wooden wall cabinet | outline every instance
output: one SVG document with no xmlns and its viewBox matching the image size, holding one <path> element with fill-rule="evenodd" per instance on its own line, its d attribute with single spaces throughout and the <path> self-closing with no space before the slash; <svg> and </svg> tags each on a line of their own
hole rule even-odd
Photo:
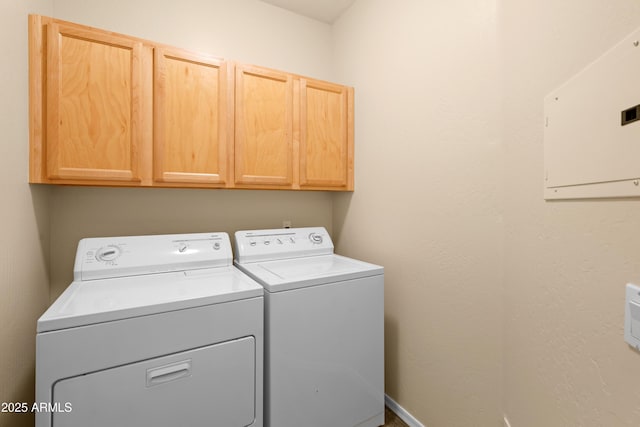
<svg viewBox="0 0 640 427">
<path fill-rule="evenodd" d="M 329 190 L 353 190 L 353 89 L 343 86 L 320 81 L 300 78 L 300 146 L 299 150 L 300 166 L 300 188 L 306 189 L 319 188 Z"/>
<path fill-rule="evenodd" d="M 242 187 L 293 188 L 293 77 L 289 74 L 252 66 L 238 64 L 236 66 L 235 97 L 235 185 Z"/>
<path fill-rule="evenodd" d="M 136 40 L 107 32 L 37 16 L 30 16 L 30 84 L 31 182 L 46 182 L 91 184 L 102 182 L 118 185 L 141 185 L 146 174 L 144 159 L 150 134 L 145 129 L 145 111 L 150 105 L 144 92 L 145 65 L 150 63 L 151 48 Z"/>
<path fill-rule="evenodd" d="M 353 89 L 292 74 L 250 65 L 239 64 L 127 36 L 33 14 L 29 17 L 30 103 L 30 183 L 82 185 L 288 189 L 353 191 Z"/>
<path fill-rule="evenodd" d="M 239 187 L 353 191 L 353 89 L 348 87 L 254 66 L 238 64 L 236 68 L 235 96 L 235 183 Z"/>
<path fill-rule="evenodd" d="M 195 186 L 224 187 L 231 185 L 229 177 L 229 159 L 233 151 L 231 146 L 233 134 L 230 125 L 229 110 L 232 105 L 232 95 L 233 80 L 229 81 L 229 64 L 223 60 L 202 55 L 192 54 L 178 49 L 168 48 L 156 48 L 154 64 L 154 145 L 153 149 L 154 169 L 154 184 L 169 186 Z"/>
</svg>

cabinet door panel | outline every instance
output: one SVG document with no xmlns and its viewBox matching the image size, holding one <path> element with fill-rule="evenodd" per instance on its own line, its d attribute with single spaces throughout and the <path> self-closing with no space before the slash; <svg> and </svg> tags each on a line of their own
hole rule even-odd
<svg viewBox="0 0 640 427">
<path fill-rule="evenodd" d="M 293 182 L 292 164 L 293 160 L 292 132 L 293 124 L 293 80 L 291 75 L 249 66 L 238 66 L 236 70 L 236 84 L 235 183 L 243 185 L 263 185 L 290 188 Z"/>
<path fill-rule="evenodd" d="M 350 92 L 347 87 L 311 80 L 301 79 L 300 100 L 301 121 L 300 132 L 300 181 L 301 187 L 338 187 L 342 189 L 352 189 L 353 147 L 351 130 L 352 104 L 350 100 Z"/>
<path fill-rule="evenodd" d="M 53 23 L 47 26 L 47 176 L 51 179 L 70 179 L 139 181 L 138 168 L 138 145 L 141 139 L 141 61 L 142 43 L 100 31 Z"/>
<path fill-rule="evenodd" d="M 230 95 L 227 90 L 227 65 L 223 60 L 170 49 L 156 49 L 155 59 L 154 180 L 169 183 L 200 183 L 223 187 L 227 180 L 228 124 L 227 111 Z"/>
</svg>

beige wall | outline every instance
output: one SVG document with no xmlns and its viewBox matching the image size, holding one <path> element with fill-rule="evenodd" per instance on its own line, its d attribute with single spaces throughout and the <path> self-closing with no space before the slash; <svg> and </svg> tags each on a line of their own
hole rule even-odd
<svg viewBox="0 0 640 427">
<path fill-rule="evenodd" d="M 178 1 L 152 0 L 114 0 L 110 1 L 92 0 L 52 0 L 54 17 L 106 29 L 235 60 L 288 71 L 322 79 L 331 79 L 331 27 L 327 24 L 303 17 L 257 0 L 182 0 Z"/>
<path fill-rule="evenodd" d="M 36 320 L 48 304 L 48 288 L 49 190 L 41 187 L 31 187 L 27 184 L 28 178 L 28 67 L 27 44 L 27 16 L 29 12 L 50 13 L 50 1 L 24 1 L 0 0 L 0 95 L 0 180 L 2 184 L 0 214 L 0 402 L 32 402 L 34 398 L 35 333 Z M 33 426 L 33 415 L 0 413 L 0 426 Z"/>
<path fill-rule="evenodd" d="M 282 220 L 291 220 L 294 226 L 321 225 L 332 229 L 332 196 L 323 192 L 151 189 L 124 189 L 59 187 L 52 190 L 51 213 L 51 298 L 57 297 L 71 281 L 74 257 L 78 240 L 83 237 L 140 234 L 179 233 L 206 231 L 226 231 L 230 233 L 240 229 L 282 227 Z M 116 0 L 107 2 L 96 0 L 54 0 L 54 17 L 59 18 L 238 60 L 324 79 L 331 79 L 331 27 L 255 0 L 232 1 L 192 0 L 159 3 L 154 0 Z"/>
<path fill-rule="evenodd" d="M 386 391 L 428 427 L 501 426 L 504 413 L 513 427 L 634 426 L 640 424 L 640 355 L 625 344 L 622 337 L 624 283 L 640 280 L 640 202 L 636 200 L 547 202 L 542 201 L 542 97 L 640 25 L 640 4 L 635 0 L 500 0 L 404 1 L 360 0 L 332 27 L 279 10 L 258 1 L 187 0 L 182 2 L 69 0 L 25 1 L 1 0 L 0 119 L 0 172 L 4 180 L 0 218 L 0 401 L 33 401 L 35 321 L 49 302 L 69 284 L 77 240 L 89 236 L 279 227 L 285 218 L 297 226 L 325 224 L 333 232 L 339 252 L 383 264 L 386 269 Z M 30 11 L 237 59 L 356 86 L 356 192 L 339 195 L 307 192 L 81 188 L 33 186 L 27 185 L 27 80 L 26 15 Z M 32 416 L 0 414 L 0 426 L 32 426 Z"/>
<path fill-rule="evenodd" d="M 543 97 L 640 26 L 640 3 L 636 0 L 502 0 L 500 4 L 504 94 L 503 139 L 506 151 L 505 250 L 504 321 L 505 339 L 504 410 L 513 427 L 566 426 L 640 426 L 640 354 L 630 349 L 623 340 L 624 286 L 629 281 L 640 282 L 640 200 L 544 202 L 542 198 L 543 168 Z"/>
<path fill-rule="evenodd" d="M 429 2 L 360 0 L 335 25 L 337 75 L 357 87 L 356 126 L 356 193 L 336 196 L 333 224 L 339 251 L 386 265 L 386 392 L 427 426 L 499 426 L 504 413 L 513 427 L 566 426 L 635 426 L 640 424 L 640 355 L 625 344 L 622 338 L 624 283 L 640 280 L 640 204 L 637 200 L 544 202 L 542 198 L 542 132 L 544 95 L 592 61 L 640 24 L 640 4 L 635 0 L 554 2 L 529 0 Z"/>
<path fill-rule="evenodd" d="M 503 225 L 501 212 L 502 192 L 502 148 L 499 137 L 499 88 L 495 6 L 493 1 L 462 0 L 446 1 L 412 1 L 360 0 L 334 25 L 336 75 L 356 87 L 356 193 L 336 196 L 334 207 L 334 233 L 338 238 L 338 251 L 385 265 L 386 392 L 428 427 L 500 426 L 501 417 L 501 317 Z"/>
</svg>

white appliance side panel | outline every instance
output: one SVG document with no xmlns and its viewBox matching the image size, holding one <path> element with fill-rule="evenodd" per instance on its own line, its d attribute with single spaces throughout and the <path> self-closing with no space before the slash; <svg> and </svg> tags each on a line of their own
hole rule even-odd
<svg viewBox="0 0 640 427">
<path fill-rule="evenodd" d="M 384 411 L 384 284 L 383 275 L 275 293 L 265 293 L 266 338 L 265 387 L 267 425 L 274 427 L 297 427 L 358 426 L 372 419 L 380 419 Z"/>
<path fill-rule="evenodd" d="M 72 411 L 53 413 L 53 427 L 99 427 L 132 426 L 174 427 L 179 425 L 244 427 L 253 423 L 255 416 L 254 400 L 255 396 L 255 340 L 251 337 L 236 340 L 124 366 L 63 380 L 56 383 L 53 392 L 54 401 L 64 407 L 65 403 L 71 403 Z"/>
</svg>

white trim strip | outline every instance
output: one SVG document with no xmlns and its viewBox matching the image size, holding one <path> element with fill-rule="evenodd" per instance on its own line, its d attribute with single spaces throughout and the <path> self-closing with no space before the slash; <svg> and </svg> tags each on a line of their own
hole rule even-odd
<svg viewBox="0 0 640 427">
<path fill-rule="evenodd" d="M 412 415 L 396 402 L 392 398 L 385 394 L 385 403 L 387 407 L 391 410 L 410 427 L 426 427 Z"/>
</svg>

